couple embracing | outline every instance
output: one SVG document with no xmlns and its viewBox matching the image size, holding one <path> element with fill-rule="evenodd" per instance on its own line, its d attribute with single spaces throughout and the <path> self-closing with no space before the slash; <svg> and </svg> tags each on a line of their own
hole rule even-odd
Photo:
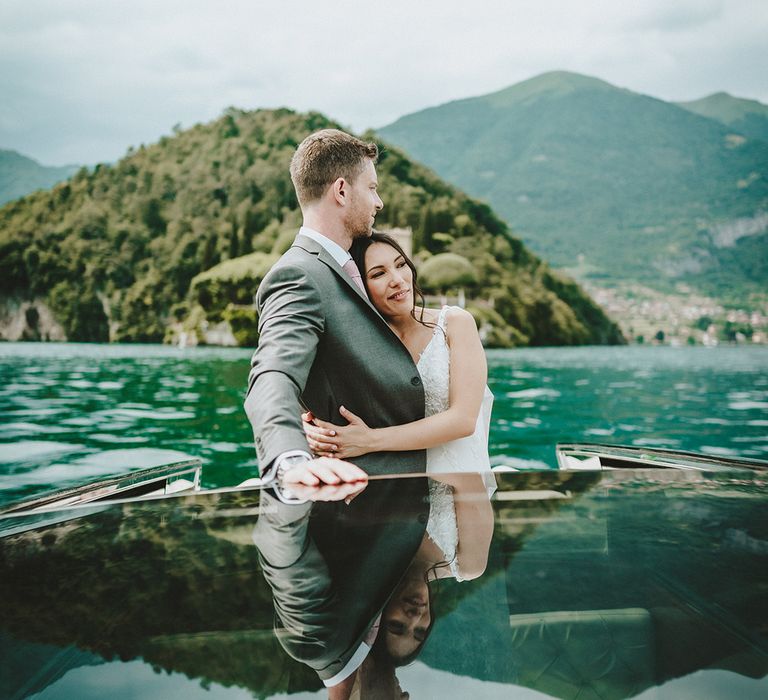
<svg viewBox="0 0 768 700">
<path fill-rule="evenodd" d="M 374 218 L 384 205 L 377 191 L 377 146 L 331 128 L 311 134 L 297 148 L 289 168 L 303 216 L 303 224 L 293 244 L 268 273 L 257 292 L 260 341 L 252 361 L 245 408 L 253 428 L 262 479 L 275 480 L 278 493 L 329 500 L 353 497 L 364 486 L 369 475 L 405 473 L 441 473 L 441 481 L 453 492 L 487 489 L 477 472 L 489 469 L 487 444 L 492 396 L 486 385 L 486 358 L 471 314 L 454 306 L 436 310 L 424 308 L 414 265 L 393 237 L 373 231 Z M 462 520 L 471 528 L 472 518 L 461 518 L 456 498 L 458 530 L 442 548 L 447 560 L 457 562 L 456 576 L 472 577 L 484 569 L 485 561 L 474 561 L 472 547 L 462 547 Z M 468 498 L 464 504 L 471 509 L 476 499 Z"/>
</svg>

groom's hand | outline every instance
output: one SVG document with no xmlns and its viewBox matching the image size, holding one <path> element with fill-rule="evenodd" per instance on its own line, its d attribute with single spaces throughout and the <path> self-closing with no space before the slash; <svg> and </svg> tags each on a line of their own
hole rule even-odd
<svg viewBox="0 0 768 700">
<path fill-rule="evenodd" d="M 289 485 L 283 488 L 290 488 L 288 492 L 292 498 L 298 499 L 305 502 L 308 501 L 314 502 L 321 501 L 339 501 L 344 500 L 347 505 L 359 495 L 367 486 L 367 482 L 358 481 L 360 482 L 344 483 L 336 485 L 327 485 L 323 484 L 316 486 L 306 486 L 302 484 Z"/>
<path fill-rule="evenodd" d="M 293 466 L 283 475 L 282 482 L 288 484 L 303 484 L 309 486 L 316 486 L 321 484 L 332 485 L 343 483 L 364 482 L 368 480 L 368 474 L 352 463 L 335 458 L 319 457 Z"/>
<path fill-rule="evenodd" d="M 348 503 L 367 487 L 368 474 L 355 465 L 335 458 L 320 457 L 294 466 L 284 473 L 281 480 L 281 486 L 290 491 L 292 497 L 315 501 L 329 501 L 344 500 Z"/>
</svg>

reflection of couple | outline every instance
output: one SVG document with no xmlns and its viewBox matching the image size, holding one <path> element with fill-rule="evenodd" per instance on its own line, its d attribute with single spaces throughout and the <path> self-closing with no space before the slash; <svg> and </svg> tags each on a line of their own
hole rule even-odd
<svg viewBox="0 0 768 700">
<path fill-rule="evenodd" d="M 437 311 L 417 306 L 416 270 L 399 245 L 389 236 L 372 232 L 373 221 L 384 204 L 377 192 L 376 147 L 337 130 L 323 130 L 308 137 L 298 146 L 291 163 L 291 174 L 305 222 L 293 244 L 266 276 L 257 294 L 260 338 L 250 374 L 246 410 L 253 427 L 262 476 L 300 493 L 308 486 L 336 493 L 340 485 L 366 480 L 368 474 L 488 470 L 487 436 L 492 396 L 486 386 L 486 360 L 473 318 L 464 310 L 452 307 Z M 337 458 L 354 458 L 355 465 Z M 301 405 L 307 410 L 302 424 Z"/>
<path fill-rule="evenodd" d="M 425 309 L 416 281 L 416 268 L 393 238 L 371 231 L 375 217 L 384 205 L 377 191 L 376 147 L 337 130 L 323 130 L 308 137 L 298 146 L 291 163 L 291 175 L 305 222 L 293 244 L 266 276 L 257 294 L 260 341 L 250 371 L 246 411 L 253 426 L 262 479 L 274 481 L 281 499 L 334 500 L 353 497 L 364 487 L 369 474 L 422 473 L 450 473 L 430 485 L 432 506 L 421 560 L 446 563 L 439 574 L 471 579 L 484 571 L 493 523 L 484 476 L 466 473 L 489 469 L 487 445 L 492 396 L 486 385 L 487 364 L 474 321 L 465 310 L 449 307 L 438 311 Z M 390 624 L 383 638 L 395 642 L 397 624 Z M 412 618 L 418 604 L 403 608 L 403 616 Z"/>
<path fill-rule="evenodd" d="M 477 479 L 483 495 L 456 499 L 459 537 L 468 544 L 466 557 L 446 563 L 444 552 L 429 533 L 437 507 L 435 491 L 426 499 L 427 485 L 423 479 L 383 479 L 359 485 L 359 491 L 349 505 L 339 502 L 290 504 L 277 499 L 267 491 L 261 495 L 260 514 L 252 537 L 259 550 L 261 570 L 272 591 L 275 615 L 275 633 L 282 647 L 294 659 L 312 668 L 329 689 L 329 698 L 356 698 L 401 697 L 395 669 L 416 659 L 434 624 L 431 584 L 437 579 L 458 574 L 468 577 L 479 575 L 486 564 L 492 531 L 492 519 L 483 517 L 482 501 L 490 517 L 490 505 L 479 474 L 454 474 L 455 479 Z M 469 519 L 465 507 L 478 509 Z M 458 485 L 457 494 L 472 490 Z"/>
</svg>

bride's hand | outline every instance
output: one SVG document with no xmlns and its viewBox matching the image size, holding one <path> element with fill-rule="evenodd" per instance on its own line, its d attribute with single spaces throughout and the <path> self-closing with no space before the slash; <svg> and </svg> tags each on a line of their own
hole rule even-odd
<svg viewBox="0 0 768 700">
<path fill-rule="evenodd" d="M 303 427 L 310 448 L 316 455 L 346 459 L 359 456 L 372 451 L 373 431 L 363 420 L 342 406 L 339 410 L 340 414 L 349 421 L 347 426 L 338 426 L 315 417 L 310 413 L 302 414 Z"/>
</svg>

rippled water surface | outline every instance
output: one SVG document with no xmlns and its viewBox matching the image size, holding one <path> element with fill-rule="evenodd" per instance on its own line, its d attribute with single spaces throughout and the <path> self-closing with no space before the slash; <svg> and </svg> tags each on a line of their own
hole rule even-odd
<svg viewBox="0 0 768 700">
<path fill-rule="evenodd" d="M 179 349 L 166 346 L 51 344 L 4 344 L 0 347 L 0 503 L 54 488 L 191 456 L 202 457 L 204 486 L 233 485 L 257 473 L 250 428 L 241 407 L 251 351 L 242 349 Z M 582 441 L 664 447 L 768 460 L 768 347 L 707 348 L 625 347 L 554 348 L 489 351 L 489 384 L 496 398 L 490 438 L 492 462 L 522 468 L 555 467 L 554 447 L 557 442 Z"/>
</svg>

